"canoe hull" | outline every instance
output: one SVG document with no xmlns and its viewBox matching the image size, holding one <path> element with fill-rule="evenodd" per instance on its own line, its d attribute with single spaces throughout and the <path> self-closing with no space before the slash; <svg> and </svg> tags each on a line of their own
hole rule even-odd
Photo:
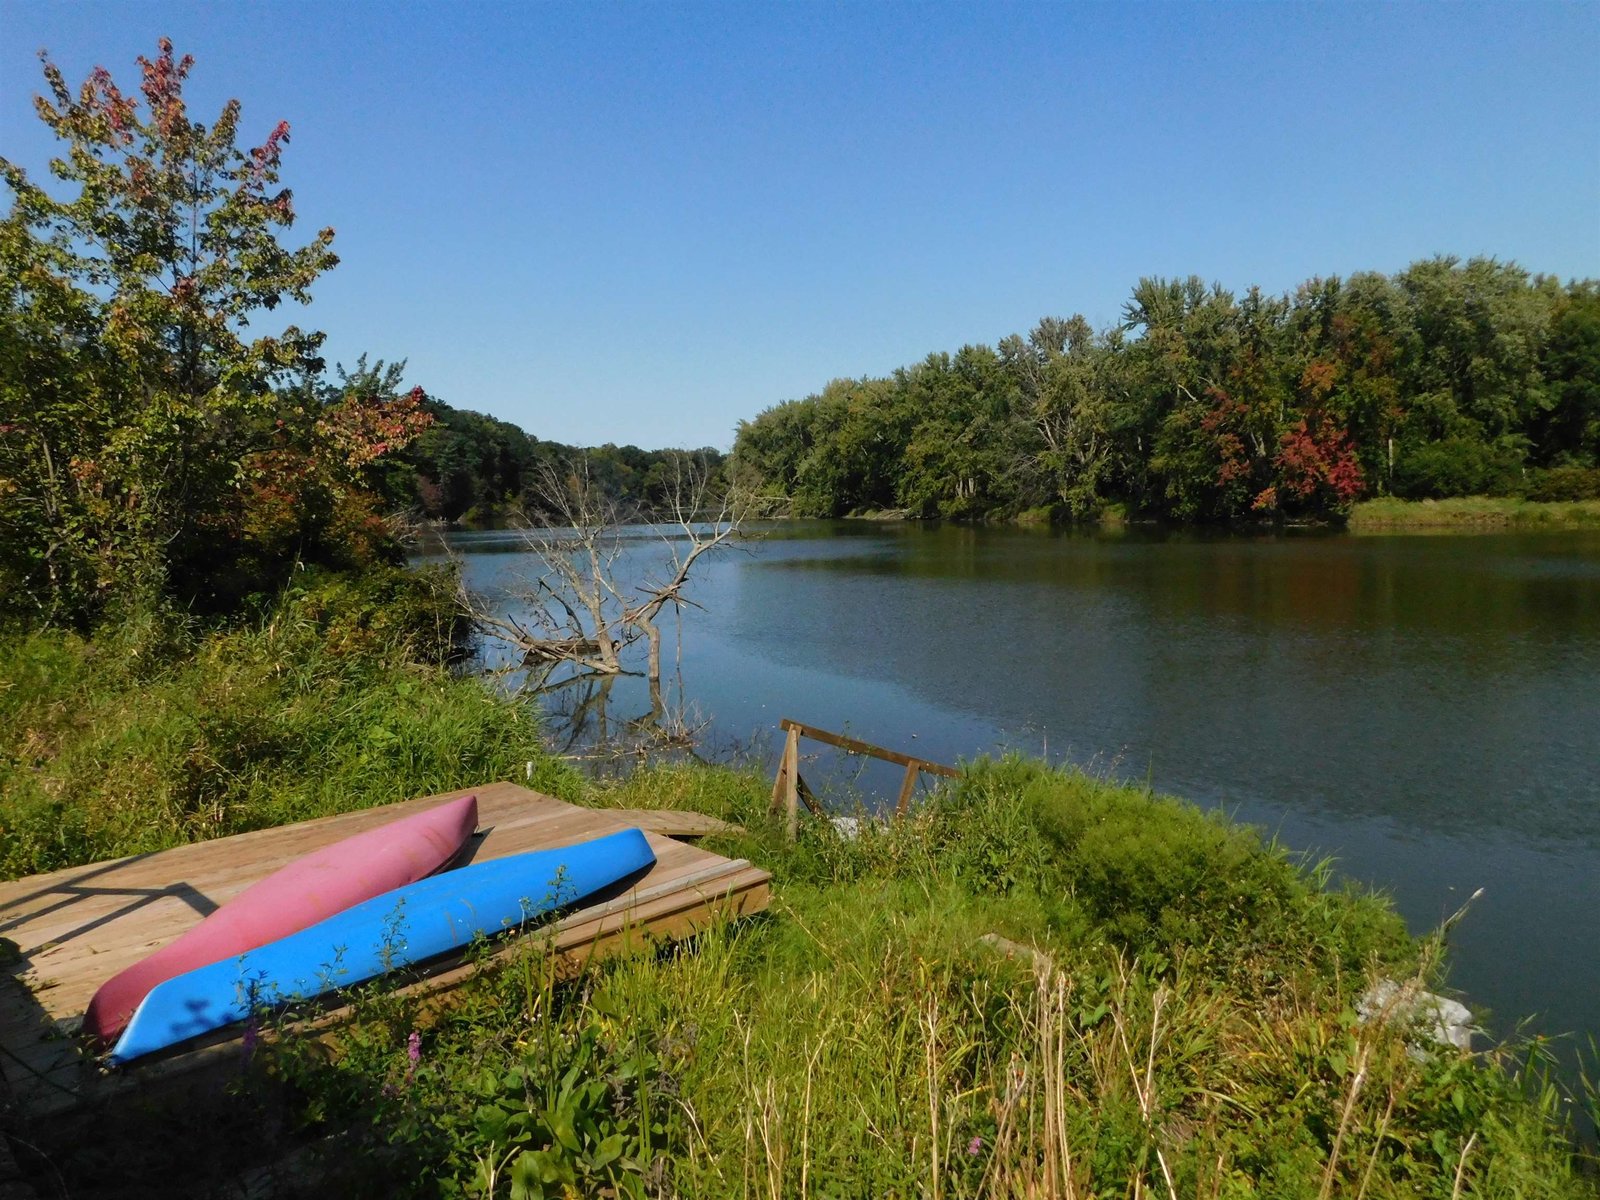
<svg viewBox="0 0 1600 1200">
<path fill-rule="evenodd" d="M 473 865 L 413 883 L 357 905 L 311 927 L 227 961 L 213 963 L 161 983 L 146 996 L 108 1058 L 115 1066 L 243 1020 L 261 1009 L 310 1000 L 378 976 L 465 947 L 478 937 L 494 936 L 644 872 L 656 859 L 642 831 L 631 829 L 569 847 L 537 851 Z"/>
<path fill-rule="evenodd" d="M 428 876 L 454 859 L 477 827 L 477 797 L 469 795 L 347 838 L 305 856 L 252 885 L 172 942 L 114 976 L 98 989 L 84 1016 L 83 1030 L 103 1044 L 114 1043 L 148 992 L 166 980 L 281 939 L 362 902 Z"/>
</svg>

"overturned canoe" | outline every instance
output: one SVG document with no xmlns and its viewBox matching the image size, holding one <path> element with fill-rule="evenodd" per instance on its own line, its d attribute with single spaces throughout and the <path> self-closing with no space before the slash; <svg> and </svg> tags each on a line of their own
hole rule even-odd
<svg viewBox="0 0 1600 1200">
<path fill-rule="evenodd" d="M 292 862 L 243 891 L 172 942 L 112 977 L 97 990 L 84 1015 L 83 1030 L 106 1045 L 115 1041 L 149 990 L 166 980 L 281 939 L 359 903 L 429 876 L 456 857 L 477 826 L 477 798 L 469 795 L 339 841 Z"/>
<path fill-rule="evenodd" d="M 642 873 L 656 859 L 642 831 L 631 829 L 572 846 L 531 852 L 469 866 L 408 885 L 362 903 L 299 932 L 226 961 L 213 963 L 160 983 L 143 1000 L 107 1060 L 113 1064 L 124 1063 L 245 1019 L 258 1010 L 318 997 L 466 946 L 479 937 L 497 935 Z"/>
</svg>

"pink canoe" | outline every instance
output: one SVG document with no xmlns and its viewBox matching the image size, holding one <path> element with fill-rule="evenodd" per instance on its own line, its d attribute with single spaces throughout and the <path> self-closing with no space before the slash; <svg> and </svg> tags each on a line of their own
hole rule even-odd
<svg viewBox="0 0 1600 1200">
<path fill-rule="evenodd" d="M 306 855 L 249 887 L 169 944 L 111 978 L 97 990 L 84 1016 L 83 1031 L 108 1044 L 117 1038 L 148 991 L 170 978 L 284 938 L 367 900 L 426 877 L 455 858 L 477 826 L 477 797 L 468 796 L 353 836 Z"/>
</svg>

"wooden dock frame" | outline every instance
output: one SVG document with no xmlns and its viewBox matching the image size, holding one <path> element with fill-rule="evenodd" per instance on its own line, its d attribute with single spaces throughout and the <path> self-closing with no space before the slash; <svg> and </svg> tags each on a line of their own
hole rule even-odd
<svg viewBox="0 0 1600 1200">
<path fill-rule="evenodd" d="M 956 779 L 960 773 L 955 768 L 921 759 L 783 717 L 779 725 L 786 733 L 785 747 L 774 780 L 770 811 L 785 813 L 787 834 L 791 841 L 798 836 L 799 805 L 802 801 L 815 815 L 825 815 L 821 805 L 799 773 L 799 739 L 804 737 L 854 753 L 904 766 L 905 773 L 895 809 L 896 816 L 903 816 L 909 809 L 917 781 L 923 772 Z"/>
<path fill-rule="evenodd" d="M 145 1099 L 192 1088 L 241 1068 L 240 1025 L 120 1070 L 106 1070 L 76 1034 L 82 1013 L 98 984 L 176 936 L 238 892 L 303 853 L 456 796 L 476 794 L 482 833 L 472 852 L 474 862 L 574 843 L 632 826 L 644 829 L 657 861 L 626 893 L 598 899 L 532 931 L 572 971 L 599 957 L 689 935 L 718 921 L 760 912 L 769 903 L 769 874 L 745 860 L 731 860 L 679 840 L 731 828 L 698 814 L 583 808 L 504 782 L 1 883 L 0 932 L 12 954 L 0 969 L 0 1117 L 26 1125 L 36 1143 L 83 1123 L 79 1119 L 124 1097 Z M 422 965 L 402 993 L 440 999 L 483 966 L 475 957 L 455 956 Z M 288 1027 L 289 1032 L 318 1036 L 354 1015 L 348 1007 L 335 1007 Z M 515 952 L 526 937 L 509 938 L 489 960 Z"/>
</svg>

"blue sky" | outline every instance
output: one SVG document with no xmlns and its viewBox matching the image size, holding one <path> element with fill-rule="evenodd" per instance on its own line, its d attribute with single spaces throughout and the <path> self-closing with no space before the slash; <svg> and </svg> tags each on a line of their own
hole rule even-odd
<svg viewBox="0 0 1600 1200">
<path fill-rule="evenodd" d="M 0 153 L 40 171 L 52 148 L 28 101 L 40 84 L 34 51 L 47 46 L 74 83 L 98 62 L 126 81 L 163 32 L 198 59 L 188 96 L 208 118 L 230 94 L 244 101 L 244 136 L 257 141 L 282 117 L 294 127 L 285 167 L 305 233 L 332 224 L 343 263 L 321 281 L 303 322 L 327 330 L 329 359 L 409 358 L 409 379 L 455 405 L 491 412 L 555 441 L 729 445 L 737 420 L 842 376 L 884 373 L 930 352 L 1026 331 L 1041 315 L 1077 312 L 1110 324 L 1139 276 L 1199 274 L 1231 286 L 1288 290 L 1310 275 L 1398 269 L 1432 253 L 1490 254 L 1559 276 L 1600 276 L 1600 4 L 1422 5 L 625 4 L 45 4 L 0 0 Z"/>
</svg>

